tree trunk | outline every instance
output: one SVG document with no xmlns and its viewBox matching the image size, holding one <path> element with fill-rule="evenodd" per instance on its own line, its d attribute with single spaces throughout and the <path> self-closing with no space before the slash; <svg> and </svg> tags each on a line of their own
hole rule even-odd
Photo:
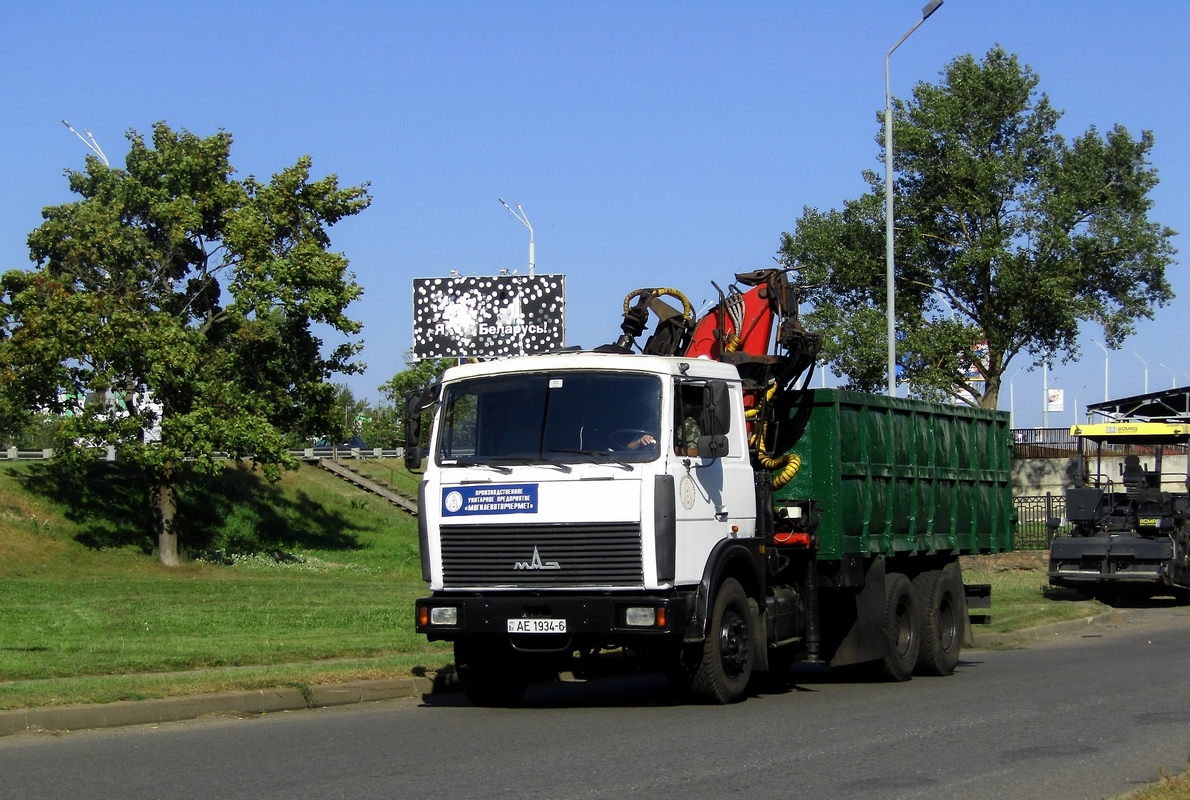
<svg viewBox="0 0 1190 800">
<path fill-rule="evenodd" d="M 159 559 L 163 566 L 174 568 L 179 565 L 178 536 L 176 529 L 176 520 L 177 502 L 173 469 L 166 469 L 152 484 L 152 497 L 158 528 Z"/>
<path fill-rule="evenodd" d="M 998 406 L 998 398 L 1001 385 L 1001 379 L 999 375 L 994 376 L 990 376 L 985 384 L 985 390 L 980 403 L 982 408 L 996 410 Z"/>
</svg>

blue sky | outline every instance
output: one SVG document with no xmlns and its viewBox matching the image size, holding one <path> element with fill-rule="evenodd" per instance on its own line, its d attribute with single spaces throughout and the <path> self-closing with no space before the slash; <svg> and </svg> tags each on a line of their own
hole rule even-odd
<svg viewBox="0 0 1190 800">
<path fill-rule="evenodd" d="M 345 185 L 370 181 L 373 206 L 332 229 L 333 247 L 345 253 L 366 293 L 353 312 L 364 324 L 366 373 L 347 380 L 356 395 L 376 400 L 376 387 L 403 368 L 402 353 L 411 347 L 412 278 L 527 269 L 528 231 L 499 205 L 497 197 L 522 205 L 535 229 L 537 272 L 566 274 L 568 343 L 592 347 L 617 337 L 622 297 L 641 286 L 676 286 L 698 303 L 738 272 L 771 266 L 782 232 L 792 230 L 804 206 L 834 208 L 863 192 L 861 169 L 882 170 L 877 143 L 885 51 L 921 16 L 918 0 L 834 2 L 311 2 L 43 2 L 7 8 L 0 38 L 4 111 L 0 127 L 0 269 L 28 267 L 26 235 L 39 224 L 42 206 L 71 201 L 62 170 L 82 167 L 87 150 L 59 121 L 90 129 L 115 165 L 123 162 L 128 128 L 147 133 L 157 119 L 204 136 L 225 128 L 235 136 L 231 159 L 241 175 L 267 176 L 309 153 L 316 175 L 336 172 Z M 944 65 L 963 52 L 981 56 L 998 43 L 1035 69 L 1054 106 L 1065 111 L 1060 128 L 1070 138 L 1094 126 L 1155 131 L 1152 160 L 1161 178 L 1152 219 L 1190 233 L 1190 93 L 1184 62 L 1190 39 L 1190 3 L 1174 0 L 948 0 L 892 57 L 892 93 L 906 98 L 916 81 L 936 81 Z M 1111 396 L 1141 393 L 1147 361 L 1149 390 L 1190 385 L 1190 352 L 1184 333 L 1190 281 L 1179 263 L 1168 274 L 1179 297 L 1107 358 Z M 1055 366 L 1048 384 L 1066 391 L 1066 412 L 1048 416 L 1050 426 L 1070 425 L 1074 408 L 1104 399 L 1104 353 L 1091 341 L 1099 332 L 1085 328 L 1080 362 Z M 1022 358 L 1009 367 L 1000 403 L 1022 427 L 1042 424 L 1042 376 Z M 1174 242 L 1190 258 L 1181 235 Z"/>
</svg>

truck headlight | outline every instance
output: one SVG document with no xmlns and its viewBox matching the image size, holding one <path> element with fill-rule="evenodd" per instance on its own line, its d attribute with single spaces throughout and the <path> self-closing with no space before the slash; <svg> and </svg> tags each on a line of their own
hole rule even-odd
<svg viewBox="0 0 1190 800">
<path fill-rule="evenodd" d="M 420 628 L 437 627 L 458 627 L 462 619 L 462 613 L 460 607 L 456 605 L 445 605 L 419 604 L 417 608 L 417 623 Z"/>
<path fill-rule="evenodd" d="M 665 608 L 651 606 L 639 607 L 631 606 L 625 608 L 624 624 L 629 627 L 652 627 L 656 628 L 665 627 L 667 617 Z"/>
<path fill-rule="evenodd" d="M 458 624 L 459 615 L 457 606 L 446 606 L 444 607 L 432 607 L 430 610 L 430 625 L 437 625 L 454 626 Z"/>
</svg>

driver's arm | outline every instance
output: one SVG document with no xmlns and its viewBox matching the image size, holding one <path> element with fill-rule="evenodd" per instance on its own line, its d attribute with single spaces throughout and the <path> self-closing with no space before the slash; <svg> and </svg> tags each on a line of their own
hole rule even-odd
<svg viewBox="0 0 1190 800">
<path fill-rule="evenodd" d="M 654 444 L 656 440 L 652 434 L 646 433 L 645 434 L 629 443 L 628 442 L 627 449 L 634 450 Z"/>
</svg>

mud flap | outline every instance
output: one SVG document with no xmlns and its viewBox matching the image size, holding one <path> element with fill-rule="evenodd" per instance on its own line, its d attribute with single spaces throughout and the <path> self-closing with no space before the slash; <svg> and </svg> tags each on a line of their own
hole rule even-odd
<svg viewBox="0 0 1190 800">
<path fill-rule="evenodd" d="M 862 663 L 883 659 L 886 655 L 888 638 L 884 630 L 885 602 L 885 563 L 883 558 L 876 558 L 867 570 L 862 591 L 854 597 L 854 613 L 847 615 L 852 617 L 853 621 L 849 630 L 828 662 L 831 667 Z M 845 617 L 836 620 L 845 624 Z"/>
</svg>

